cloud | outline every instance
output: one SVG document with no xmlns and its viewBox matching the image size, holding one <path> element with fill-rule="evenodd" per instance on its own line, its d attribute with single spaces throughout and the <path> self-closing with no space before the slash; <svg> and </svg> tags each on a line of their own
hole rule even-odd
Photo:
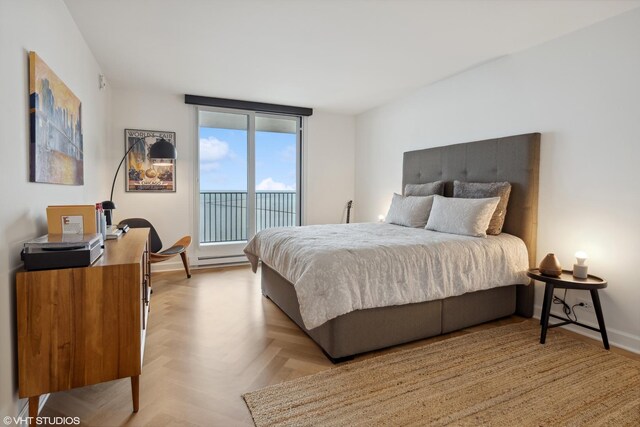
<svg viewBox="0 0 640 427">
<path fill-rule="evenodd" d="M 296 146 L 294 145 L 287 145 L 287 147 L 280 152 L 280 156 L 283 161 L 288 162 L 295 162 L 296 160 Z"/>
<path fill-rule="evenodd" d="M 200 172 L 206 173 L 215 171 L 219 169 L 221 163 L 217 162 L 207 163 L 202 163 L 201 161 L 200 168 Z"/>
<path fill-rule="evenodd" d="M 200 167 L 201 171 L 208 172 L 215 170 L 219 167 L 219 162 L 224 159 L 232 156 L 232 152 L 229 147 L 229 144 L 214 137 L 200 138 Z"/>
<path fill-rule="evenodd" d="M 294 191 L 295 187 L 288 185 L 284 183 L 275 181 L 270 177 L 264 179 L 256 186 L 256 190 L 263 191 L 283 191 L 287 190 Z"/>
</svg>

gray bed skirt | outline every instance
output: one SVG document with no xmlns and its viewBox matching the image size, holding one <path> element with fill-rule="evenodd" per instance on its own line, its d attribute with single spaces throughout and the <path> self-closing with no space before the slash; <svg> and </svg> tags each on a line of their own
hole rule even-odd
<svg viewBox="0 0 640 427">
<path fill-rule="evenodd" d="M 366 352 L 439 335 L 514 314 L 516 310 L 516 289 L 523 285 L 515 285 L 474 292 L 441 300 L 427 302 L 360 310 L 337 317 L 312 330 L 304 327 L 294 286 L 274 270 L 263 262 L 261 272 L 262 294 L 270 299 L 322 348 L 325 353 L 334 360 Z"/>
</svg>

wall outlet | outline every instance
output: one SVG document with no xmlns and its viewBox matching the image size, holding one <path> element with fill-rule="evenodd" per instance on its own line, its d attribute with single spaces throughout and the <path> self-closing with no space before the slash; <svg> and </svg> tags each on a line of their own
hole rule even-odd
<svg viewBox="0 0 640 427">
<path fill-rule="evenodd" d="M 591 300 L 589 299 L 578 298 L 576 303 L 581 303 L 585 305 L 580 306 L 576 306 L 576 308 L 578 308 L 588 312 L 594 312 L 593 304 Z"/>
</svg>

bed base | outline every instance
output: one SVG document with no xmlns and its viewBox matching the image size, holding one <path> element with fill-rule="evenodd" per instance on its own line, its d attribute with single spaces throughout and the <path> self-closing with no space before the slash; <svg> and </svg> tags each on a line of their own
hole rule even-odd
<svg viewBox="0 0 640 427">
<path fill-rule="evenodd" d="M 325 350 L 320 347 L 323 353 L 327 358 L 329 360 L 334 364 L 339 364 L 345 362 L 354 360 L 355 356 L 356 355 L 347 356 L 336 358 L 331 357 Z"/>
<path fill-rule="evenodd" d="M 262 294 L 270 299 L 312 339 L 318 344 L 328 358 L 335 364 L 352 359 L 354 355 L 443 334 L 514 314 L 516 310 L 516 285 L 502 287 L 469 293 L 460 296 L 427 302 L 359 310 L 335 318 L 312 330 L 306 328 L 302 320 L 294 286 L 266 264 L 262 263 L 261 272 Z"/>
</svg>

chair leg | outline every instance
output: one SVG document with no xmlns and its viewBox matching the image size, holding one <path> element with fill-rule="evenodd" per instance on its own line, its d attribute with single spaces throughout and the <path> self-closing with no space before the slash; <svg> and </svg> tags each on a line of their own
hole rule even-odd
<svg viewBox="0 0 640 427">
<path fill-rule="evenodd" d="M 181 253 L 180 254 L 187 276 L 187 278 L 191 278 L 191 276 L 188 259 L 186 251 L 185 251 Z"/>
</svg>

